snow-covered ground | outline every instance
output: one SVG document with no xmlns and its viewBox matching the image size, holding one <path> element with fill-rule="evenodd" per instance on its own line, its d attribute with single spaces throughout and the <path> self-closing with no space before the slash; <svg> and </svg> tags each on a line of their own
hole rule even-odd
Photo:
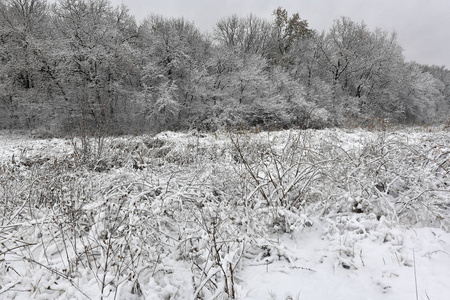
<svg viewBox="0 0 450 300">
<path fill-rule="evenodd" d="M 407 229 L 391 228 L 378 231 L 374 229 L 369 236 L 362 238 L 346 233 L 331 238 L 323 236 L 323 231 L 318 228 L 313 228 L 293 237 L 286 237 L 285 245 L 295 258 L 292 262 L 274 259 L 267 265 L 254 265 L 246 267 L 239 276 L 243 280 L 242 289 L 242 299 L 298 299 L 416 299 L 414 264 L 416 268 L 418 299 L 447 299 L 450 294 L 450 236 L 447 232 L 433 228 Z M 352 251 L 352 258 L 346 261 L 348 268 L 339 264 L 341 251 Z M 397 239 L 394 243 L 390 242 L 382 242 L 387 230 L 394 232 Z"/>
<path fill-rule="evenodd" d="M 317 299 L 403 299 L 446 300 L 450 295 L 450 131 L 442 128 L 415 128 L 388 132 L 331 129 L 301 131 L 221 133 L 210 134 L 165 132 L 155 136 L 107 138 L 86 141 L 59 139 L 33 139 L 23 135 L 0 132 L 0 299 L 173 299 Z"/>
</svg>

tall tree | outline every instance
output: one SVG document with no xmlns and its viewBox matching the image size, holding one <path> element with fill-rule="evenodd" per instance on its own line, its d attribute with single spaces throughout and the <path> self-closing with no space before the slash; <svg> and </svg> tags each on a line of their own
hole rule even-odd
<svg viewBox="0 0 450 300">
<path fill-rule="evenodd" d="M 436 103 L 437 107 L 437 114 L 440 118 L 440 119 L 445 121 L 450 122 L 449 116 L 450 108 L 450 71 L 443 66 L 437 66 L 422 66 L 423 70 L 429 73 L 437 80 L 441 83 L 440 87 L 440 91 L 442 98 Z"/>
<path fill-rule="evenodd" d="M 402 114 L 406 121 L 411 122 L 434 122 L 434 120 L 438 114 L 439 103 L 443 103 L 444 97 L 442 91 L 444 84 L 433 76 L 430 72 L 425 72 L 421 66 L 416 63 L 407 63 L 402 70 L 402 78 L 399 82 L 398 89 L 398 93 L 396 96 L 396 101 L 401 103 L 403 109 Z"/>
<path fill-rule="evenodd" d="M 272 30 L 272 25 L 270 22 L 250 14 L 246 17 L 238 17 L 236 14 L 222 19 L 217 23 L 214 29 L 214 38 L 222 45 L 232 48 L 236 48 L 237 51 L 248 54 L 259 54 L 263 56 L 267 56 L 269 43 L 271 38 Z"/>
<path fill-rule="evenodd" d="M 390 34 L 380 30 L 370 31 L 364 23 L 357 23 L 347 18 L 342 18 L 335 21 L 328 33 L 317 36 L 316 41 L 319 57 L 318 64 L 326 72 L 320 76 L 332 85 L 334 103 L 330 103 L 330 110 L 339 115 L 351 114 L 355 117 L 359 115 L 384 117 L 390 110 L 394 115 L 394 110 L 385 108 L 392 104 L 392 97 L 396 92 L 397 85 L 403 64 L 402 50 L 397 42 L 395 33 Z"/>
<path fill-rule="evenodd" d="M 58 33 L 58 50 L 55 54 L 56 74 L 64 91 L 64 96 L 68 102 L 66 106 L 70 115 L 80 122 L 81 130 L 85 132 L 96 130 L 106 131 L 112 128 L 112 124 L 120 120 L 126 122 L 123 115 L 132 94 L 131 90 L 135 81 L 134 53 L 132 44 L 137 35 L 137 28 L 133 17 L 129 15 L 127 8 L 123 6 L 113 8 L 108 0 L 59 0 L 54 8 L 54 20 Z"/>
<path fill-rule="evenodd" d="M 146 106 L 144 113 L 148 119 L 157 121 L 158 127 L 164 126 L 167 128 L 179 126 L 185 123 L 191 112 L 197 105 L 202 92 L 198 82 L 203 75 L 204 67 L 208 54 L 210 44 L 198 30 L 193 23 L 181 18 L 166 18 L 156 15 L 151 15 L 145 19 L 139 28 L 139 35 L 142 64 L 141 74 L 143 89 L 140 103 Z M 159 115 L 160 111 L 170 112 L 170 114 Z"/>
<path fill-rule="evenodd" d="M 47 33 L 49 29 L 49 12 L 47 3 L 42 0 L 5 0 L 0 3 L 0 63 L 2 67 L 0 71 L 1 84 L 0 95 L 0 103 L 7 109 L 2 111 L 7 113 L 1 117 L 11 120 L 10 124 L 16 126 L 31 126 L 38 116 L 38 107 L 42 106 L 43 100 L 41 96 L 48 87 L 44 70 L 46 61 L 45 57 L 49 45 Z"/>
<path fill-rule="evenodd" d="M 290 51 L 292 46 L 300 39 L 310 36 L 313 32 L 308 26 L 307 20 L 301 20 L 299 13 L 294 13 L 290 18 L 286 9 L 279 7 L 273 12 L 274 17 L 272 35 L 270 59 L 276 63 L 280 63 Z"/>
</svg>

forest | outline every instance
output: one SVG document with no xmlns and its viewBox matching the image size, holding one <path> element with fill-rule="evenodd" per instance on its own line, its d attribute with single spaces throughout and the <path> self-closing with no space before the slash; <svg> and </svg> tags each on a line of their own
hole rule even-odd
<svg viewBox="0 0 450 300">
<path fill-rule="evenodd" d="M 196 129 L 204 131 L 244 127 L 275 130 L 284 128 L 369 127 L 381 122 L 404 124 L 431 124 L 448 122 L 450 103 L 450 71 L 443 66 L 429 66 L 405 60 L 395 32 L 369 28 L 364 22 L 359 23 L 345 17 L 336 20 L 327 31 L 319 32 L 309 27 L 308 22 L 300 17 L 301 12 L 289 12 L 281 7 L 275 8 L 270 21 L 251 14 L 244 17 L 232 15 L 219 20 L 209 33 L 203 33 L 189 20 L 150 14 L 139 25 L 124 4 L 115 8 L 109 0 L 60 0 L 50 3 L 44 0 L 0 0 L 0 128 L 33 130 L 50 135 L 134 134 L 149 132 Z"/>
</svg>

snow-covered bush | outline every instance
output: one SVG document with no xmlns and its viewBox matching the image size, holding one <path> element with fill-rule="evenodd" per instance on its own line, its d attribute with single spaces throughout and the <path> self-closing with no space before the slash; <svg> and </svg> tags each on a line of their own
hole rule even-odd
<svg viewBox="0 0 450 300">
<path fill-rule="evenodd" d="M 364 266 L 366 240 L 376 240 L 392 250 L 400 265 L 411 265 L 411 258 L 402 251 L 404 237 L 394 229 L 400 226 L 433 226 L 448 230 L 449 223 L 450 143 L 448 131 L 429 132 L 417 131 L 379 132 L 331 130 L 313 130 L 252 133 L 243 129 L 235 133 L 202 134 L 194 131 L 187 133 L 164 132 L 154 136 L 108 138 L 100 157 L 95 156 L 81 164 L 70 140 L 60 142 L 72 152 L 41 152 L 42 146 L 15 149 L 14 156 L 2 156 L 0 168 L 0 281 L 4 295 L 12 297 L 18 293 L 12 287 L 21 286 L 28 297 L 67 298 L 139 298 L 145 296 L 153 299 L 176 298 L 243 298 L 242 286 L 246 284 L 240 275 L 249 266 L 267 266 L 282 260 L 297 267 L 299 258 L 288 249 L 283 239 L 297 237 L 312 230 L 319 230 L 334 251 L 326 257 L 334 266 L 355 270 Z M 35 281 L 21 280 L 33 276 Z"/>
</svg>

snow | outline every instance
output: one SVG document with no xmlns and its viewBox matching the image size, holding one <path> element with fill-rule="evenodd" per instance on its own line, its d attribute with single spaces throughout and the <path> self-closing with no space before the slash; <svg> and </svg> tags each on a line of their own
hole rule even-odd
<svg viewBox="0 0 450 300">
<path fill-rule="evenodd" d="M 69 140 L 55 139 L 36 139 L 30 138 L 25 134 L 19 134 L 9 133 L 0 131 L 0 162 L 4 162 L 8 160 L 12 160 L 13 155 L 15 159 L 24 159 L 28 157 L 41 156 L 45 156 L 51 152 L 52 157 L 58 157 L 70 153 L 71 149 L 70 142 Z"/>
<path fill-rule="evenodd" d="M 24 134 L 0 131 L 0 299 L 154 299 L 228 299 L 225 290 L 234 292 L 237 299 L 341 299 L 350 300 L 373 299 L 448 299 L 450 292 L 450 136 L 447 129 L 435 127 L 401 129 L 389 132 L 333 129 L 298 131 L 226 133 L 164 132 L 154 136 L 132 136 L 104 139 L 105 147 L 100 156 L 94 151 L 79 157 L 81 140 L 59 139 L 34 139 Z M 95 140 L 88 140 L 92 149 L 99 145 Z"/>
<path fill-rule="evenodd" d="M 240 277 L 243 282 L 242 291 L 243 299 L 286 299 L 290 296 L 295 299 L 415 299 L 415 285 L 413 259 L 413 249 L 415 250 L 419 299 L 427 299 L 427 294 L 430 299 L 447 299 L 450 294 L 449 274 L 450 258 L 450 234 L 441 230 L 428 228 L 414 229 L 399 229 L 396 235 L 404 240 L 404 246 L 397 248 L 390 243 L 384 243 L 382 237 L 374 239 L 376 233 L 353 244 L 350 250 L 355 252 L 355 257 L 347 260 L 349 270 L 338 264 L 339 258 L 339 252 L 343 247 L 339 244 L 350 237 L 341 235 L 339 239 L 324 239 L 322 231 L 317 228 L 312 228 L 284 241 L 296 259 L 294 263 L 289 263 L 284 260 L 277 260 L 267 265 L 245 267 Z"/>
</svg>

